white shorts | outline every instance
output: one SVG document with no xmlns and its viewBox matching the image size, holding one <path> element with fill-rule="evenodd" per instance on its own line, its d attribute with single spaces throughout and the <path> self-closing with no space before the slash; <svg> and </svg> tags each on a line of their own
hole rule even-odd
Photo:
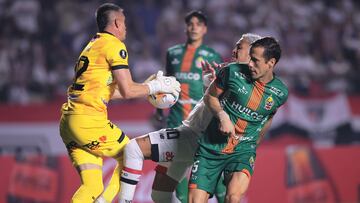
<svg viewBox="0 0 360 203">
<path fill-rule="evenodd" d="M 198 146 L 197 140 L 198 140 L 200 135 L 191 130 L 190 128 L 183 125 L 176 128 L 166 129 L 162 129 L 155 132 L 149 133 L 150 143 L 151 141 L 152 159 L 153 161 L 160 162 L 158 166 L 156 167 L 156 171 L 167 175 L 179 182 L 186 174 L 186 170 L 193 164 L 193 160 L 194 154 Z"/>
<path fill-rule="evenodd" d="M 193 131 L 188 127 L 182 125 L 176 128 L 161 129 L 161 130 L 149 133 L 149 136 L 151 144 L 152 156 L 152 160 L 156 162 L 191 162 L 192 164 L 194 154 L 198 146 L 197 141 L 200 135 Z"/>
</svg>

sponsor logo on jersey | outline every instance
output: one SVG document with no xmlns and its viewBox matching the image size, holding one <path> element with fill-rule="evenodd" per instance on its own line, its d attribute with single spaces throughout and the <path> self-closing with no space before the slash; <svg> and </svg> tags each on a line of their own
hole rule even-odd
<svg viewBox="0 0 360 203">
<path fill-rule="evenodd" d="M 274 101 L 272 97 L 273 96 L 269 96 L 266 100 L 265 103 L 265 107 L 263 107 L 267 110 L 270 110 L 273 106 L 274 105 Z"/>
<path fill-rule="evenodd" d="M 270 91 L 276 95 L 282 97 L 284 96 L 284 93 L 279 89 L 275 87 L 270 87 Z"/>
<path fill-rule="evenodd" d="M 176 65 L 180 64 L 180 61 L 176 58 L 174 58 L 171 62 L 172 65 Z"/>
<path fill-rule="evenodd" d="M 248 92 L 244 86 L 241 87 L 243 88 L 239 88 L 238 91 L 239 92 L 246 95 L 247 93 L 248 95 Z"/>
<path fill-rule="evenodd" d="M 121 50 L 120 50 L 119 54 L 121 57 L 121 58 L 125 59 L 127 56 L 127 52 L 123 49 Z"/>
<path fill-rule="evenodd" d="M 182 52 L 183 52 L 181 48 L 177 48 L 179 49 L 175 49 L 171 51 L 171 54 L 176 55 L 182 54 Z"/>
<path fill-rule="evenodd" d="M 179 80 L 193 80 L 197 81 L 201 79 L 201 77 L 199 73 L 194 73 L 190 72 L 186 73 L 187 72 L 177 72 L 176 74 L 175 72 L 175 77 Z"/>
<path fill-rule="evenodd" d="M 244 73 L 240 72 L 234 72 L 235 77 L 242 79 L 247 79 L 247 77 Z"/>
<path fill-rule="evenodd" d="M 100 142 L 96 140 L 94 141 L 93 141 L 87 144 L 86 144 L 82 146 L 91 150 L 95 150 L 99 148 L 100 146 Z"/>
<path fill-rule="evenodd" d="M 212 55 L 214 55 L 209 52 L 205 50 L 200 50 L 199 53 L 199 55 L 204 56 L 206 57 L 210 55 L 211 54 Z"/>
<path fill-rule="evenodd" d="M 232 108 L 238 111 L 242 114 L 250 117 L 256 120 L 260 120 L 259 121 L 263 119 L 264 117 L 265 116 L 258 113 L 259 112 L 254 111 L 249 108 L 245 106 L 243 106 L 240 104 L 234 101 L 233 102 L 231 105 L 231 109 Z"/>
<path fill-rule="evenodd" d="M 204 61 L 203 57 L 199 56 L 201 57 L 196 58 L 195 62 L 195 66 L 200 69 L 202 68 L 201 62 Z"/>
</svg>

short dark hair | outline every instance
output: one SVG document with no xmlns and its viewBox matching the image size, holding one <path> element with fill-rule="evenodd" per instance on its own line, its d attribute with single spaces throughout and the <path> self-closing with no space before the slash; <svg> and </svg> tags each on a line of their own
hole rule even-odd
<svg viewBox="0 0 360 203">
<path fill-rule="evenodd" d="M 190 21 L 192 17 L 196 17 L 199 21 L 204 23 L 207 27 L 207 18 L 205 14 L 203 14 L 203 12 L 198 10 L 196 11 L 190 11 L 190 12 L 186 14 L 185 18 L 185 22 L 187 25 Z"/>
<path fill-rule="evenodd" d="M 271 37 L 266 37 L 259 39 L 252 43 L 251 44 L 251 49 L 258 47 L 263 47 L 264 49 L 263 57 L 264 57 L 266 61 L 270 60 L 271 58 L 275 58 L 276 62 L 276 63 L 280 60 L 281 54 L 281 48 L 279 44 L 275 38 Z"/>
<path fill-rule="evenodd" d="M 108 24 L 110 19 L 109 20 L 109 16 L 110 12 L 115 11 L 122 11 L 123 9 L 117 5 L 112 3 L 105 3 L 98 7 L 98 8 L 95 13 L 97 25 L 99 32 L 105 31 L 104 30 Z"/>
</svg>

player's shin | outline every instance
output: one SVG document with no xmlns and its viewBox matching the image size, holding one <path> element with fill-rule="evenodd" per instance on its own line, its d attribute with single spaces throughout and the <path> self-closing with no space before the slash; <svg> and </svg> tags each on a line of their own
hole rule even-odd
<svg viewBox="0 0 360 203">
<path fill-rule="evenodd" d="M 143 165 L 144 157 L 141 150 L 138 145 L 135 139 L 132 139 L 127 145 L 125 148 L 124 155 L 124 167 L 122 171 L 120 179 L 121 183 L 120 182 L 121 187 L 119 199 L 120 203 L 125 202 L 131 202 L 134 196 L 136 186 L 140 178 L 142 170 Z"/>
</svg>

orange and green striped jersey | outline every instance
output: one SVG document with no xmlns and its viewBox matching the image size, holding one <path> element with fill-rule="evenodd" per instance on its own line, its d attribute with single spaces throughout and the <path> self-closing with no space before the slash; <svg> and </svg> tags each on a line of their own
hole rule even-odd
<svg viewBox="0 0 360 203">
<path fill-rule="evenodd" d="M 116 85 L 112 75 L 112 70 L 128 68 L 128 56 L 125 44 L 110 33 L 97 33 L 91 40 L 83 50 L 80 55 L 78 61 L 75 66 L 75 74 L 73 82 L 68 89 L 67 93 L 68 99 L 67 103 L 63 104 L 62 109 L 62 114 L 73 114 L 90 115 L 107 117 L 107 105 L 115 89 Z"/>
<path fill-rule="evenodd" d="M 216 154 L 230 154 L 238 152 L 256 151 L 257 143 L 260 133 L 268 119 L 274 115 L 279 107 L 286 102 L 288 95 L 288 89 L 275 75 L 273 80 L 265 84 L 252 79 L 247 64 L 232 63 L 220 70 L 215 81 L 216 88 L 219 88 L 225 91 L 218 98 L 223 109 L 229 116 L 235 127 L 235 131 L 237 138 L 222 135 L 219 130 L 219 120 L 214 117 L 205 131 L 205 135 L 200 138 L 199 143 L 201 146 Z"/>
<path fill-rule="evenodd" d="M 197 48 L 189 46 L 185 44 L 179 44 L 181 45 L 176 45 L 168 49 L 167 53 L 166 62 L 166 71 L 167 75 L 175 76 L 181 85 L 181 91 L 178 102 L 171 108 L 168 117 L 167 122 L 167 126 L 171 128 L 181 125 L 182 120 L 186 119 L 191 110 L 192 110 L 198 101 L 202 98 L 203 94 L 203 88 L 202 71 L 201 62 L 204 61 L 221 63 L 222 61 L 220 55 L 212 49 L 203 44 Z"/>
</svg>

